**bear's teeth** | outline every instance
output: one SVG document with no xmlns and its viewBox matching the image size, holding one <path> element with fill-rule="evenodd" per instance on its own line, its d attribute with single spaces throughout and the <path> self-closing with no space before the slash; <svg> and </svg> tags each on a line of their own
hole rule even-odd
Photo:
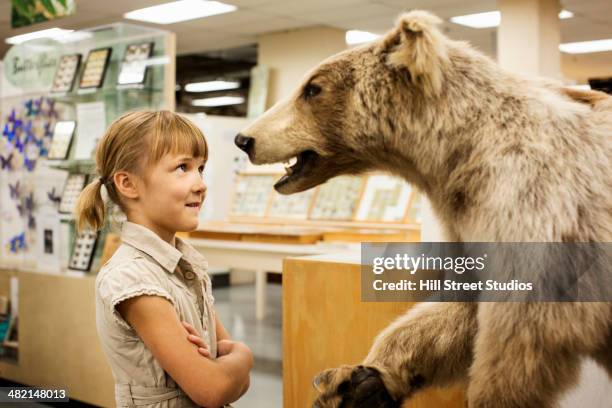
<svg viewBox="0 0 612 408">
<path fill-rule="evenodd" d="M 297 162 L 297 157 L 298 156 L 294 157 L 288 160 L 288 164 L 291 166 L 295 165 Z"/>
<path fill-rule="evenodd" d="M 292 174 L 292 173 L 293 169 L 292 171 L 291 167 L 285 166 L 285 170 L 288 175 Z"/>
</svg>

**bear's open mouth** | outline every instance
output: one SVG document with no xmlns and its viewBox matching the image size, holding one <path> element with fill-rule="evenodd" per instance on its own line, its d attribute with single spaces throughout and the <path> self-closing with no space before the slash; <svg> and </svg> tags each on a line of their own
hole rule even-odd
<svg viewBox="0 0 612 408">
<path fill-rule="evenodd" d="M 295 160 L 295 164 L 285 167 L 286 174 L 284 175 L 275 183 L 274 187 L 278 192 L 284 186 L 294 181 L 312 169 L 319 156 L 314 150 L 306 150 L 297 155 L 295 158 L 289 161 Z"/>
</svg>

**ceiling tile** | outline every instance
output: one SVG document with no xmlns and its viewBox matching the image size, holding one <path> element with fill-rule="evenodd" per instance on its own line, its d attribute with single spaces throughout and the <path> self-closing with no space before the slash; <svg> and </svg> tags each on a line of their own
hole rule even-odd
<svg viewBox="0 0 612 408">
<path fill-rule="evenodd" d="M 278 31 L 300 28 L 313 25 L 312 22 L 283 17 L 267 17 L 233 26 L 226 26 L 217 30 L 229 33 L 242 34 L 259 34 Z"/>
<path fill-rule="evenodd" d="M 302 1 L 290 0 L 284 2 L 260 5 L 255 8 L 258 11 L 280 16 L 302 17 L 307 14 L 318 13 L 324 13 L 328 10 L 337 9 L 341 9 L 346 10 L 355 7 L 360 3 L 364 3 L 364 0 L 336 0 L 332 1 L 326 0 L 316 0 Z"/>
<path fill-rule="evenodd" d="M 183 26 L 197 29 L 201 28 L 208 29 L 216 29 L 251 22 L 258 21 L 269 17 L 269 16 L 250 10 L 239 10 L 237 11 L 195 20 L 192 20 L 176 24 L 176 26 Z"/>
<path fill-rule="evenodd" d="M 239 8 L 252 9 L 256 7 L 264 4 L 277 3 L 285 3 L 285 1 L 279 0 L 221 0 L 222 2 L 238 6 Z"/>
</svg>

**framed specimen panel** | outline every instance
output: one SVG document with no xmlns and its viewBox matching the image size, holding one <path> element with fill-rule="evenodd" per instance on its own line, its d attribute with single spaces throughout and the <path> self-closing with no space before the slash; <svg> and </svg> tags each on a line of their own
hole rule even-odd
<svg viewBox="0 0 612 408">
<path fill-rule="evenodd" d="M 244 216 L 263 217 L 266 213 L 271 197 L 274 184 L 278 175 L 258 174 L 249 174 L 247 175 L 238 175 L 236 180 L 234 193 L 231 202 L 231 206 L 229 214 L 233 216 Z"/>
<path fill-rule="evenodd" d="M 108 47 L 109 48 L 100 48 L 89 52 L 81 77 L 79 89 L 98 88 L 102 87 L 109 63 L 112 48 Z"/>
<path fill-rule="evenodd" d="M 70 54 L 61 56 L 58 65 L 52 84 L 51 92 L 57 93 L 66 92 L 70 92 L 72 89 L 80 66 L 81 58 L 81 54 Z"/>
<path fill-rule="evenodd" d="M 84 271 L 89 271 L 92 263 L 98 237 L 98 233 L 90 230 L 91 231 L 83 231 L 77 235 L 71 257 L 68 265 L 69 269 Z"/>
<path fill-rule="evenodd" d="M 309 218 L 313 220 L 352 220 L 355 215 L 362 192 L 364 184 L 364 178 L 357 176 L 341 176 L 332 179 L 320 186 L 317 193 L 310 213 Z"/>
<path fill-rule="evenodd" d="M 85 186 L 87 179 L 86 175 L 82 174 L 72 174 L 68 176 L 64 189 L 59 207 L 59 212 L 68 214 L 73 212 L 76 206 L 77 200 L 79 195 Z"/>
<path fill-rule="evenodd" d="M 393 222 L 402 222 L 405 218 L 412 191 L 412 187 L 402 179 L 383 174 L 372 174 L 367 177 L 366 184 L 356 217 L 356 221 Z"/>
</svg>

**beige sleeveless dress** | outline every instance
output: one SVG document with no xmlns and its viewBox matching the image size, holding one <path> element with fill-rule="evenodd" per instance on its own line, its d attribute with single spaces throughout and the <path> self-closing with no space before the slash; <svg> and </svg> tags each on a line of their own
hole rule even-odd
<svg viewBox="0 0 612 408">
<path fill-rule="evenodd" d="M 214 309 L 210 278 L 206 273 L 207 262 L 200 253 L 180 238 L 176 237 L 176 248 L 161 239 L 155 233 L 139 224 L 124 221 L 121 231 L 122 243 L 110 260 L 103 265 L 96 279 L 96 321 L 99 338 L 115 378 L 115 396 L 117 407 L 138 407 L 159 408 L 198 407 L 163 369 L 136 333 L 115 309 L 116 305 L 126 299 L 141 295 L 155 295 L 168 299 L 172 304 L 179 318 L 191 324 L 208 345 L 212 359 L 217 357 Z"/>
</svg>

